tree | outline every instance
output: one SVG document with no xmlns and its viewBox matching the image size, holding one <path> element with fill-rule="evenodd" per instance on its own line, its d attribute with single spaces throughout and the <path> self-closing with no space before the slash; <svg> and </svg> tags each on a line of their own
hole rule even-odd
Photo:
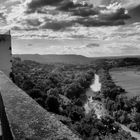
<svg viewBox="0 0 140 140">
<path fill-rule="evenodd" d="M 66 96 L 71 99 L 78 98 L 83 91 L 83 90 L 79 83 L 78 83 L 75 82 L 71 84 L 66 86 L 64 90 Z"/>
<path fill-rule="evenodd" d="M 47 98 L 45 103 L 48 110 L 55 113 L 59 113 L 59 107 L 60 105 L 57 98 L 54 96 L 50 96 Z"/>
<path fill-rule="evenodd" d="M 136 123 L 140 126 L 140 113 L 136 113 L 135 116 L 134 120 L 135 120 Z M 140 127 L 139 127 L 139 128 L 140 128 Z"/>
<path fill-rule="evenodd" d="M 70 118 L 75 121 L 80 121 L 84 116 L 84 109 L 82 107 L 74 106 L 71 108 Z"/>
<path fill-rule="evenodd" d="M 136 104 L 137 111 L 140 113 L 140 101 L 137 101 Z"/>
<path fill-rule="evenodd" d="M 130 129 L 134 131 L 138 131 L 138 127 L 136 123 L 130 123 L 129 126 Z"/>
<path fill-rule="evenodd" d="M 29 80 L 25 80 L 22 86 L 23 90 L 28 91 L 29 90 L 34 88 L 32 87 L 36 86 Z"/>
<path fill-rule="evenodd" d="M 47 96 L 56 96 L 57 97 L 59 93 L 59 89 L 57 88 L 50 88 L 47 92 Z"/>
<path fill-rule="evenodd" d="M 34 88 L 30 90 L 29 89 L 28 93 L 31 97 L 37 99 L 35 98 L 39 98 L 43 96 L 43 95 L 40 89 Z"/>
</svg>

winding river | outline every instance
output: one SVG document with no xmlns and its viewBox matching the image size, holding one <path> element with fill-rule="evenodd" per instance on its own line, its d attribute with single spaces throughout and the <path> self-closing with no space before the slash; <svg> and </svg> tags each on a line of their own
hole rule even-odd
<svg viewBox="0 0 140 140">
<path fill-rule="evenodd" d="M 95 113 L 100 120 L 101 116 L 105 113 L 105 110 L 103 104 L 101 102 L 93 100 L 92 96 L 93 98 L 97 93 L 98 92 L 101 90 L 101 85 L 99 77 L 99 75 L 95 74 L 94 80 L 93 81 L 90 87 L 86 92 L 86 94 L 88 98 L 88 99 L 84 106 L 85 110 L 86 115 L 87 114 L 92 110 L 94 109 L 95 111 Z"/>
<path fill-rule="evenodd" d="M 90 87 L 86 92 L 87 97 L 91 98 L 89 97 L 94 97 L 98 91 L 99 92 L 101 89 L 101 85 L 99 77 L 99 75 L 95 74 L 94 80 L 93 81 L 91 85 L 90 86 Z"/>
</svg>

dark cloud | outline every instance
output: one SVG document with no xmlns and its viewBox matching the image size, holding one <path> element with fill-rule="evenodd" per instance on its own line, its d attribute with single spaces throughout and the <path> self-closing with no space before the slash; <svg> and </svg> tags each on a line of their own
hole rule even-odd
<svg viewBox="0 0 140 140">
<path fill-rule="evenodd" d="M 86 16 L 90 16 L 93 15 L 91 16 L 98 14 L 99 12 L 97 9 L 93 8 L 93 5 L 87 4 L 83 5 L 79 3 L 80 4 L 75 4 L 71 1 L 66 1 L 64 0 L 58 5 L 57 10 L 59 10 L 67 12 L 71 12 L 72 14 L 73 15 L 85 17 Z"/>
<path fill-rule="evenodd" d="M 117 20 L 124 19 L 128 19 L 131 17 L 129 15 L 125 13 L 125 9 L 123 8 L 119 8 L 121 9 L 117 9 L 116 12 L 112 13 L 114 12 L 110 12 L 109 14 L 104 13 L 106 14 L 103 13 L 98 16 L 102 19 L 109 20 Z"/>
<path fill-rule="evenodd" d="M 80 18 L 77 20 L 77 24 L 78 23 L 85 26 L 89 27 L 96 26 L 109 26 L 120 25 L 124 25 L 125 24 L 124 20 L 106 20 L 100 19 L 86 18 Z"/>
<path fill-rule="evenodd" d="M 30 42 L 28 45 L 29 46 L 33 46 Z"/>
<path fill-rule="evenodd" d="M 71 10 L 73 13 L 73 15 L 85 17 L 88 16 L 90 16 L 93 15 L 91 16 L 99 14 L 99 11 L 96 10 L 92 8 L 86 7 L 79 7 L 81 8 L 77 8 L 73 10 Z"/>
<path fill-rule="evenodd" d="M 27 3 L 28 9 L 29 10 L 34 11 L 38 8 L 48 5 L 55 5 L 63 1 L 64 0 L 33 0 L 29 3 Z"/>
<path fill-rule="evenodd" d="M 86 48 L 93 48 L 100 47 L 100 45 L 96 43 L 92 43 L 87 45 L 86 44 Z"/>
<path fill-rule="evenodd" d="M 79 24 L 83 25 L 84 26 L 90 27 L 95 26 L 100 26 L 104 25 L 108 26 L 115 25 L 122 25 L 124 24 L 123 20 L 113 21 L 107 21 L 95 20 L 87 18 L 88 19 L 76 19 L 71 21 L 67 21 L 61 20 L 63 21 L 51 20 L 45 21 L 41 24 L 40 24 L 39 28 L 44 29 L 50 29 L 55 31 L 62 30 L 66 30 L 66 28 L 71 27 L 78 23 Z M 37 26 L 37 24 L 34 25 L 33 22 L 32 23 L 31 21 L 27 23 L 32 27 L 31 29 L 33 29 L 33 27 L 31 26 Z M 94 48 L 96 45 L 96 47 L 99 45 L 95 44 L 94 43 Z M 93 46 L 93 44 L 90 45 Z"/>
<path fill-rule="evenodd" d="M 40 26 L 41 22 L 37 19 L 33 19 L 31 20 L 32 19 L 28 19 L 26 20 L 27 24 L 28 24 L 32 26 Z"/>
<path fill-rule="evenodd" d="M 59 4 L 57 9 L 59 10 L 66 11 L 73 9 L 77 7 L 77 5 L 76 5 L 71 1 L 67 0 L 69 1 L 64 1 L 64 0 Z"/>
<path fill-rule="evenodd" d="M 71 21 L 67 22 L 69 21 L 48 21 L 50 22 L 46 22 L 39 28 L 46 29 L 51 29 L 57 31 L 58 30 L 62 30 L 67 28 L 68 27 L 72 26 L 74 23 L 74 21 L 69 22 Z"/>
<path fill-rule="evenodd" d="M 96 8 L 89 4 L 84 4 L 84 5 L 80 3 L 75 4 L 70 0 L 33 0 L 29 3 L 27 3 L 27 7 L 26 14 L 30 14 L 35 12 L 46 15 L 47 18 L 47 14 L 50 19 L 45 21 L 43 20 L 42 19 L 42 23 L 39 21 L 31 19 L 26 21 L 27 23 L 28 24 L 32 26 L 39 26 L 39 28 L 57 30 L 62 30 L 72 26 L 76 24 L 78 24 L 89 27 L 96 26 L 106 26 L 123 25 L 125 24 L 125 20 L 131 17 L 127 14 L 125 9 L 123 8 L 119 8 L 117 9 L 112 7 L 112 9 L 108 9 L 107 7 L 98 7 Z M 69 20 L 67 19 L 64 20 L 63 18 L 61 21 L 61 17 L 60 14 L 69 14 L 70 18 L 72 16 L 76 17 L 74 18 Z M 45 6 L 52 8 L 52 6 L 56 8 L 52 10 L 47 9 Z M 55 19 L 56 15 L 59 14 L 60 18 L 59 20 Z M 54 15 L 54 19 L 50 16 L 48 15 Z"/>
<path fill-rule="evenodd" d="M 128 20 L 128 23 L 140 22 L 140 5 L 138 5 L 138 6 L 133 8 L 128 11 L 130 16 L 132 17 L 130 18 L 132 19 Z"/>
</svg>

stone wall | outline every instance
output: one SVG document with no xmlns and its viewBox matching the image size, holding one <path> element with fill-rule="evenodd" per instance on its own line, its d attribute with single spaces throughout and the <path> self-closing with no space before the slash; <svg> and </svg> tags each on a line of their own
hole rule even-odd
<svg viewBox="0 0 140 140">
<path fill-rule="evenodd" d="M 4 108 L 6 116 L 2 115 L 2 117 L 6 118 L 9 124 L 9 128 L 6 129 L 10 129 L 12 135 L 14 140 L 80 140 L 80 138 L 76 135 L 66 126 L 56 119 L 54 115 L 51 114 L 40 106 L 31 98 L 23 91 L 19 88 L 2 72 L 0 72 L 0 90 Z M 2 121 L 2 126 L 4 125 Z"/>
<path fill-rule="evenodd" d="M 12 56 L 11 52 L 12 54 L 11 49 L 11 36 L 6 34 L 0 34 L 0 70 L 4 72 L 8 77 L 9 75 L 9 74 L 11 71 L 12 63 L 11 65 Z"/>
</svg>

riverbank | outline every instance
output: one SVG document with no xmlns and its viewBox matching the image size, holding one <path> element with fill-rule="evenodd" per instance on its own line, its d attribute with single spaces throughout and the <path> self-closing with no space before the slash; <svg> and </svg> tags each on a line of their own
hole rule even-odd
<svg viewBox="0 0 140 140">
<path fill-rule="evenodd" d="M 117 123 L 119 122 L 119 124 L 124 131 L 129 132 L 130 132 L 133 137 L 138 138 L 140 139 L 139 126 L 139 118 L 138 120 L 139 114 L 139 105 L 137 105 L 139 102 L 139 98 L 130 99 L 126 96 L 124 96 L 128 93 L 120 86 L 116 85 L 116 84 L 112 78 L 112 77 L 110 74 L 109 70 L 103 70 L 98 74 L 100 75 L 100 79 L 102 84 L 101 91 L 102 96 L 103 94 L 104 105 L 105 103 L 106 108 L 110 115 L 114 118 Z M 129 126 L 129 128 L 125 126 L 125 125 Z M 132 131 L 134 130 L 138 131 L 136 132 Z M 123 74 L 122 77 L 120 78 L 123 78 Z M 128 129 L 131 128 L 132 130 Z M 133 111 L 136 110 L 138 111 Z"/>
</svg>

